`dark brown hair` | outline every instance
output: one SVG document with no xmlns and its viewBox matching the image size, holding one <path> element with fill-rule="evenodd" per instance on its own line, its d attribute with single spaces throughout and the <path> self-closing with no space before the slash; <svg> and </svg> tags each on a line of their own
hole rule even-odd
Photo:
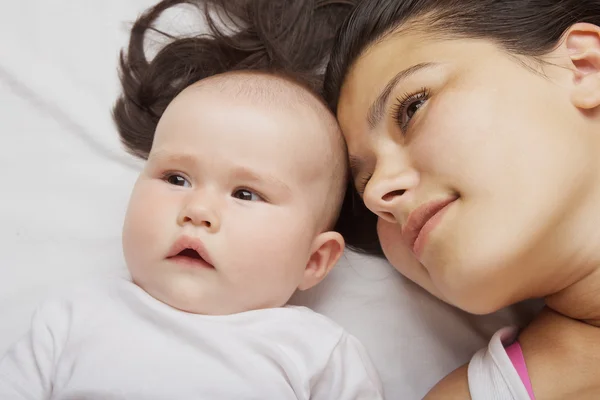
<svg viewBox="0 0 600 400">
<path fill-rule="evenodd" d="M 144 159 L 148 157 L 157 124 L 168 104 L 185 88 L 191 84 L 205 78 L 232 71 L 254 70 L 284 76 L 322 96 L 322 79 L 336 31 L 355 4 L 355 0 L 164 0 L 142 14 L 133 24 L 128 48 L 120 53 L 120 76 L 123 92 L 113 109 L 113 117 L 122 141 L 129 152 Z M 155 27 L 158 18 L 166 11 L 182 4 L 194 6 L 186 8 L 190 13 L 195 12 L 206 21 L 206 31 L 184 36 L 174 36 Z M 151 60 L 144 46 L 149 33 L 158 34 L 167 42 Z"/>
<path fill-rule="evenodd" d="M 342 26 L 334 45 L 324 82 L 325 98 L 330 108 L 335 112 L 344 80 L 353 64 L 369 47 L 389 34 L 403 27 L 426 27 L 428 33 L 442 37 L 448 36 L 491 40 L 509 53 L 523 56 L 538 57 L 548 53 L 557 45 L 565 31 L 576 22 L 587 22 L 600 26 L 600 0 L 367 0 L 360 2 Z M 348 196 L 353 198 L 354 208 L 346 210 L 344 231 L 351 233 L 347 238 L 348 244 L 374 254 L 381 254 L 381 249 L 377 244 L 376 223 L 377 219 L 369 212 L 353 190 L 349 189 Z M 390 57 L 402 57 L 402 54 L 390 54 Z"/>
<path fill-rule="evenodd" d="M 569 27 L 578 22 L 587 22 L 600 26 L 600 0 L 402 0 L 374 0 L 361 2 L 354 10 L 342 26 L 335 44 L 327 70 L 325 82 L 325 96 L 330 107 L 335 110 L 343 80 L 353 64 L 368 47 L 399 28 L 413 24 L 426 27 L 427 32 L 435 35 L 459 38 L 486 39 L 495 43 L 511 54 L 534 57 L 547 54 L 557 45 L 563 34 Z M 394 54 L 395 58 L 402 54 Z"/>
</svg>

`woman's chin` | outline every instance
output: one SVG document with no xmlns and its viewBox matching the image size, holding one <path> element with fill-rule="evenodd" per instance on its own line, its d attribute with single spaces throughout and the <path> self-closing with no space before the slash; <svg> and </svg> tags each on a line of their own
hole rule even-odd
<svg viewBox="0 0 600 400">
<path fill-rule="evenodd" d="M 496 262 L 478 262 L 470 257 L 455 257 L 449 257 L 443 260 L 437 259 L 435 263 L 439 268 L 429 268 L 428 271 L 435 286 L 447 302 L 471 314 L 483 315 L 495 312 L 509 305 L 513 304 L 517 288 L 514 281 L 519 277 L 510 272 L 512 268 L 507 264 Z M 500 261 L 501 257 L 495 259 Z"/>
</svg>

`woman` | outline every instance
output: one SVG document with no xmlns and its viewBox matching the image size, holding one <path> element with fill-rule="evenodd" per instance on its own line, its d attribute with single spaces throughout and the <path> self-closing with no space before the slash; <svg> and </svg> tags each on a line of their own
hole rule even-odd
<svg viewBox="0 0 600 400">
<path fill-rule="evenodd" d="M 600 394 L 600 373 L 597 367 L 600 352 L 600 192 L 600 1 L 587 0 L 409 0 L 405 1 L 384 0 L 362 2 L 342 27 L 325 78 L 327 100 L 336 111 L 349 148 L 354 184 L 366 207 L 378 217 L 377 232 L 385 255 L 398 270 L 437 297 L 470 313 L 485 314 L 528 298 L 544 297 L 547 307 L 506 352 L 497 345 L 511 345 L 513 332 L 502 331 L 493 339 L 489 350 L 477 354 L 470 364 L 454 372 L 429 393 L 430 398 L 449 398 L 453 392 L 460 398 L 507 398 L 597 398 Z M 405 262 L 407 256 L 415 256 L 421 264 Z M 353 243 L 358 246 L 370 243 L 363 238 Z"/>
</svg>

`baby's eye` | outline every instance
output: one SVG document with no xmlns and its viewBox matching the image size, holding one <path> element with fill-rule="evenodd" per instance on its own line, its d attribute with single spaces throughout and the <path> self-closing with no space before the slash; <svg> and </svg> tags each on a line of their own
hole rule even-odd
<svg viewBox="0 0 600 400">
<path fill-rule="evenodd" d="M 246 201 L 263 201 L 262 197 L 256 193 L 250 190 L 246 189 L 238 189 L 231 194 L 235 198 Z"/>
<path fill-rule="evenodd" d="M 169 174 L 164 177 L 165 181 L 172 185 L 184 187 L 191 187 L 190 183 L 186 178 L 179 174 Z"/>
</svg>

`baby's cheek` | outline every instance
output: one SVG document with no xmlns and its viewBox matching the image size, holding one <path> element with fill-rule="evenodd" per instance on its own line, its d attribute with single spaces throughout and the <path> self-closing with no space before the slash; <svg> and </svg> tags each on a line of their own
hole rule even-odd
<svg viewBox="0 0 600 400">
<path fill-rule="evenodd" d="M 139 218 L 136 218 L 135 212 L 128 211 L 123 228 L 123 236 L 122 240 L 123 246 L 123 251 L 127 265 L 130 270 L 136 266 L 139 262 L 140 255 L 143 254 L 142 244 L 144 241 L 144 230 L 138 224 Z"/>
<path fill-rule="evenodd" d="M 285 286 L 284 281 L 296 279 L 303 269 L 301 265 L 305 265 L 309 250 L 304 249 L 307 247 L 299 234 L 280 227 L 276 228 L 264 223 L 250 235 L 240 235 L 240 230 L 235 230 L 228 237 L 227 244 L 238 250 L 229 254 L 236 258 L 233 264 L 243 266 L 236 271 L 239 275 L 238 279 L 242 279 L 246 281 L 261 281 L 272 288 Z"/>
<path fill-rule="evenodd" d="M 158 216 L 157 210 L 161 210 L 160 205 L 155 202 L 152 195 L 148 194 L 141 188 L 137 187 L 132 194 L 125 218 L 123 229 L 123 248 L 127 261 L 130 262 L 132 257 L 138 257 L 142 254 L 148 253 L 156 245 L 157 235 L 162 231 L 156 227 Z"/>
</svg>

